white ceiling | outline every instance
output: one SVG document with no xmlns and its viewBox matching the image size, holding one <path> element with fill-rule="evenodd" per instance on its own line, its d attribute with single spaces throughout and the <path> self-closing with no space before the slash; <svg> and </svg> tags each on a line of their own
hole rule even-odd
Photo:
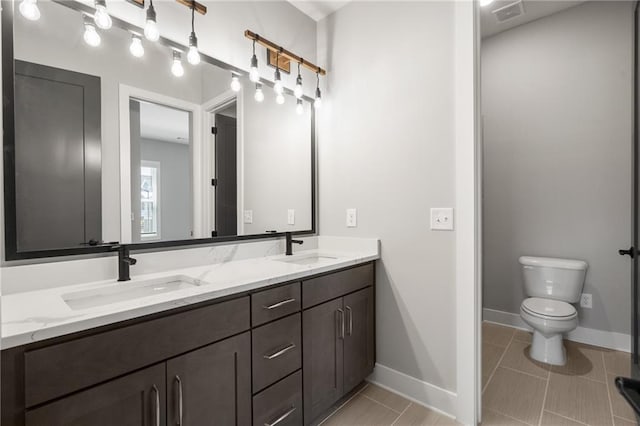
<svg viewBox="0 0 640 426">
<path fill-rule="evenodd" d="M 142 138 L 184 144 L 189 144 L 189 112 L 172 108 L 166 106 L 140 101 L 140 132 Z"/>
<path fill-rule="evenodd" d="M 338 10 L 350 2 L 352 0 L 286 0 L 291 4 L 316 21 L 318 21 Z"/>
<path fill-rule="evenodd" d="M 481 8 L 481 34 L 483 38 L 490 36 L 515 27 L 553 14 L 577 5 L 584 2 L 584 0 L 580 1 L 548 0 L 523 0 L 524 14 L 499 24 L 492 11 L 515 2 L 517 0 L 495 0 L 494 2 Z"/>
</svg>

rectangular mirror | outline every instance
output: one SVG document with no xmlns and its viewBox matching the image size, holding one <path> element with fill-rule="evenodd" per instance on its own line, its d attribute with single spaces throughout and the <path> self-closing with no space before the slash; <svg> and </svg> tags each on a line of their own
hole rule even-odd
<svg viewBox="0 0 640 426">
<path fill-rule="evenodd" d="M 264 102 L 254 100 L 255 85 L 242 72 L 205 55 L 197 67 L 186 62 L 186 48 L 165 39 L 153 44 L 143 38 L 144 56 L 136 57 L 129 52 L 133 35 L 143 31 L 115 18 L 111 30 L 98 30 L 100 45 L 91 47 L 85 40 L 84 13 L 92 9 L 78 1 L 39 2 L 42 19 L 32 22 L 15 13 L 13 2 L 3 2 L 3 58 L 3 84 L 5 107 L 5 235 L 7 260 L 107 251 L 114 242 L 139 244 L 141 249 L 267 236 L 284 232 L 309 233 L 315 232 L 315 174 L 314 110 L 306 97 L 300 111 L 291 92 L 283 105 L 276 104 L 273 89 L 264 84 Z M 175 50 L 183 53 L 183 75 L 177 78 L 172 71 Z M 241 91 L 230 90 L 231 71 L 240 73 Z"/>
</svg>

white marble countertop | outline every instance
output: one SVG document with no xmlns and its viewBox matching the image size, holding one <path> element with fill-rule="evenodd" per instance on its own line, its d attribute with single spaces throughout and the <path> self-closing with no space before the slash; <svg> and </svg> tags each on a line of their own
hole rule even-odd
<svg viewBox="0 0 640 426">
<path fill-rule="evenodd" d="M 319 245 L 318 249 L 298 251 L 293 257 L 304 257 L 316 254 L 333 257 L 305 265 L 283 262 L 284 255 L 270 256 L 239 260 L 135 276 L 130 281 L 122 283 L 115 280 L 95 282 L 13 294 L 1 297 L 2 335 L 0 347 L 6 349 L 126 320 L 179 307 L 254 290 L 271 285 L 294 280 L 378 259 L 380 255 L 378 240 L 337 238 Z M 185 276 L 198 281 L 199 285 L 164 293 L 81 309 L 72 309 L 63 298 L 70 293 L 89 291 L 93 289 L 116 289 L 123 286 L 132 286 L 150 280 L 178 275 Z"/>
</svg>

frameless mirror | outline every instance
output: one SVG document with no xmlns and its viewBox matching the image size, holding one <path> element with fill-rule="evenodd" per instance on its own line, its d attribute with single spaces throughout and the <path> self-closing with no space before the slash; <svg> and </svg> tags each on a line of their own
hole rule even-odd
<svg viewBox="0 0 640 426">
<path fill-rule="evenodd" d="M 9 190 L 5 190 L 7 260 L 76 253 L 78 249 L 112 242 L 180 244 L 196 239 L 219 237 L 230 239 L 290 231 L 314 232 L 314 170 L 313 109 L 307 98 L 300 109 L 290 94 L 283 105 L 277 104 L 272 88 L 263 86 L 264 101 L 254 100 L 255 85 L 241 75 L 241 90 L 230 90 L 231 68 L 207 56 L 198 66 L 189 65 L 183 50 L 182 75 L 177 76 L 174 51 L 181 47 L 165 40 L 155 44 L 142 39 L 143 57 L 135 57 L 130 49 L 137 28 L 116 19 L 110 30 L 97 30 L 99 46 L 94 35 L 87 40 L 82 10 L 88 6 L 71 2 L 39 2 L 41 20 L 31 22 L 9 8 L 3 9 L 3 23 L 13 24 L 13 58 L 4 59 L 4 70 L 13 65 L 16 73 L 8 75 L 14 88 L 12 125 L 5 137 L 5 151 L 12 153 L 15 170 L 4 170 Z M 3 33 L 3 46 L 7 46 L 7 32 Z"/>
</svg>

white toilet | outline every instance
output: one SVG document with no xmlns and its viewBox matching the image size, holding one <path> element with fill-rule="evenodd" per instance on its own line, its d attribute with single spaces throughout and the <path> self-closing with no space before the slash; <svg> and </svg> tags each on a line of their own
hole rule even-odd
<svg viewBox="0 0 640 426">
<path fill-rule="evenodd" d="M 525 292 L 528 297 L 521 303 L 520 314 L 523 320 L 534 329 L 532 344 L 530 350 L 530 355 L 534 360 L 554 365 L 564 365 L 566 361 L 566 353 L 562 342 L 564 333 L 574 330 L 578 324 L 577 310 L 570 303 L 577 303 L 580 298 L 588 265 L 585 261 L 575 260 L 524 256 L 519 259 L 523 272 Z"/>
</svg>

